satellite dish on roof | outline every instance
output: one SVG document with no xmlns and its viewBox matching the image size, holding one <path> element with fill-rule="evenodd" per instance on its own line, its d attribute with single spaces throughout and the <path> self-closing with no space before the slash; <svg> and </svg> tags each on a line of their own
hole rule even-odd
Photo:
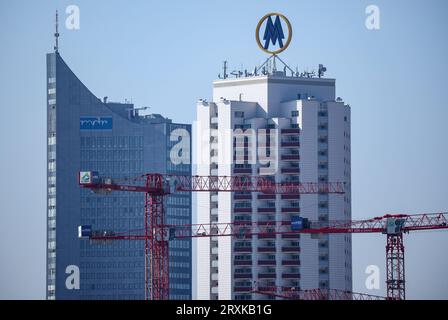
<svg viewBox="0 0 448 320">
<path fill-rule="evenodd" d="M 319 78 L 323 77 L 325 72 L 327 71 L 327 68 L 322 65 L 324 64 L 319 64 L 318 75 Z"/>
</svg>

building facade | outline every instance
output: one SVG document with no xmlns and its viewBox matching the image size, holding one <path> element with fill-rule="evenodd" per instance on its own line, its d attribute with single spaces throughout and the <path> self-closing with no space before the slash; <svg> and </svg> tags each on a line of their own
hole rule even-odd
<svg viewBox="0 0 448 320">
<path fill-rule="evenodd" d="M 181 139 L 190 139 L 191 125 L 179 124 L 159 115 L 139 115 L 133 104 L 108 102 L 106 98 L 102 101 L 93 95 L 71 70 L 57 52 L 47 55 L 47 152 L 48 156 L 47 181 L 47 299 L 144 299 L 144 243 L 137 241 L 120 241 L 97 244 L 78 239 L 77 225 L 92 225 L 93 229 L 123 231 L 143 228 L 144 206 L 144 194 L 117 192 L 103 196 L 80 188 L 77 179 L 77 172 L 87 170 L 98 171 L 103 177 L 122 178 L 135 177 L 148 172 L 191 175 L 191 162 L 176 164 L 170 161 L 170 149 Z M 191 239 L 170 241 L 170 299 L 191 299 Z M 186 192 L 167 196 L 167 224 L 191 224 L 191 195 Z M 74 270 L 79 270 L 80 277 L 79 288 L 66 284 L 67 278 Z M 185 134 L 172 139 L 171 133 L 178 128 Z M 191 154 L 184 154 L 189 160 Z"/>
<path fill-rule="evenodd" d="M 276 182 L 346 182 L 346 194 L 270 195 L 259 193 L 201 193 L 197 195 L 196 223 L 205 223 L 239 221 L 265 222 L 270 221 L 291 221 L 292 217 L 303 217 L 324 224 L 331 220 L 351 220 L 350 156 L 350 107 L 335 95 L 335 79 L 289 76 L 284 72 L 272 71 L 262 75 L 229 78 L 213 82 L 213 102 L 200 100 L 197 105 L 197 136 L 195 151 L 198 162 L 197 175 L 261 175 Z M 215 237 L 197 240 L 197 274 L 196 287 L 198 299 L 266 299 L 270 296 L 251 292 L 254 285 L 258 287 L 268 286 L 293 287 L 299 289 L 329 288 L 352 290 L 351 235 L 277 235 L 252 236 L 251 240 L 226 237 Z"/>
</svg>

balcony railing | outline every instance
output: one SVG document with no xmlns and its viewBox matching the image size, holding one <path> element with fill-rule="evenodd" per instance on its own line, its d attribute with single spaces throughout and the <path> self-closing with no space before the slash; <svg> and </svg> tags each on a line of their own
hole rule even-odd
<svg viewBox="0 0 448 320">
<path fill-rule="evenodd" d="M 270 199 L 274 200 L 276 199 L 276 195 L 274 194 L 258 194 L 257 197 L 257 199 L 262 200 L 270 200 Z"/>
<path fill-rule="evenodd" d="M 235 279 L 250 279 L 252 278 L 252 274 L 250 273 L 235 273 L 234 276 Z"/>
<path fill-rule="evenodd" d="M 300 159 L 300 155 L 292 154 L 293 155 L 289 154 L 290 155 L 281 155 L 281 160 L 286 161 L 299 161 Z"/>
<path fill-rule="evenodd" d="M 234 200 L 251 200 L 252 198 L 251 194 L 234 194 L 234 197 L 233 195 Z"/>
<path fill-rule="evenodd" d="M 281 129 L 281 133 L 284 134 L 294 134 L 296 135 L 300 133 L 300 129 L 298 128 L 284 128 L 286 129 Z"/>
<path fill-rule="evenodd" d="M 252 265 L 252 261 L 250 260 L 235 260 L 234 263 L 235 266 L 250 266 Z"/>
<path fill-rule="evenodd" d="M 299 200 L 300 198 L 300 194 L 283 194 L 282 196 L 281 194 L 281 199 L 284 200 Z"/>
<path fill-rule="evenodd" d="M 252 247 L 248 246 L 250 247 L 234 247 L 234 252 L 252 252 Z"/>
<path fill-rule="evenodd" d="M 294 147 L 298 147 L 300 146 L 300 142 L 298 141 L 282 141 L 281 143 L 281 147 L 285 147 L 287 148 Z"/>
<path fill-rule="evenodd" d="M 258 213 L 275 213 L 276 209 L 275 207 L 259 207 L 257 210 Z"/>
<path fill-rule="evenodd" d="M 234 212 L 236 213 L 251 212 L 252 212 L 252 208 L 240 208 L 236 207 L 235 209 L 234 207 Z"/>
<path fill-rule="evenodd" d="M 300 260 L 282 260 L 282 265 L 285 266 L 299 266 L 300 264 Z"/>
<path fill-rule="evenodd" d="M 300 277 L 300 273 L 283 273 L 282 276 L 283 279 L 299 279 Z"/>
<path fill-rule="evenodd" d="M 275 279 L 276 277 L 276 273 L 259 273 L 258 276 L 259 279 Z"/>
<path fill-rule="evenodd" d="M 282 248 L 282 252 L 300 252 L 300 247 L 298 246 L 283 246 Z"/>
<path fill-rule="evenodd" d="M 258 239 L 275 239 L 276 237 L 276 235 L 271 233 L 272 234 L 262 234 L 258 235 Z"/>
<path fill-rule="evenodd" d="M 252 288 L 249 286 L 240 287 L 242 286 L 235 286 L 234 289 L 235 292 L 251 292 Z"/>
<path fill-rule="evenodd" d="M 275 252 L 276 250 L 276 248 L 274 247 L 258 247 L 258 252 Z"/>
<path fill-rule="evenodd" d="M 282 234 L 282 239 L 298 239 L 300 238 L 300 234 Z"/>
<path fill-rule="evenodd" d="M 282 213 L 300 213 L 300 207 L 282 207 L 281 210 Z"/>
<path fill-rule="evenodd" d="M 276 264 L 276 260 L 258 260 L 258 265 L 263 266 L 275 266 Z"/>
<path fill-rule="evenodd" d="M 281 173 L 284 174 L 299 174 L 300 172 L 300 168 L 298 167 L 285 167 L 281 168 Z"/>
</svg>

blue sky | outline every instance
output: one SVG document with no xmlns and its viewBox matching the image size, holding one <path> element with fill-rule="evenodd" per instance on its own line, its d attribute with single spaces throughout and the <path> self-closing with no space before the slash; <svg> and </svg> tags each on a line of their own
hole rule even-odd
<svg viewBox="0 0 448 320">
<path fill-rule="evenodd" d="M 245 67 L 252 69 L 266 58 L 254 41 L 254 30 L 259 18 L 269 11 L 283 12 L 292 23 L 294 31 L 292 44 L 281 56 L 284 61 L 301 69 L 315 69 L 320 62 L 328 68 L 327 76 L 337 79 L 337 94 L 352 106 L 352 136 L 353 218 L 358 219 L 392 213 L 416 213 L 448 210 L 447 130 L 446 123 L 448 112 L 446 104 L 448 47 L 447 42 L 448 21 L 445 16 L 448 9 L 448 3 L 443 0 L 387 1 L 383 0 L 307 1 L 196 1 L 12 1 L 0 0 L 0 79 L 2 122 L 0 129 L 2 183 L 0 187 L 0 214 L 2 229 L 0 236 L 0 298 L 45 298 L 45 169 L 46 113 L 45 54 L 53 49 L 54 10 L 59 9 L 61 16 L 60 53 L 80 79 L 99 97 L 108 96 L 111 101 L 132 100 L 138 106 L 150 106 L 152 112 L 161 113 L 177 121 L 192 122 L 195 118 L 195 104 L 198 98 L 211 98 L 212 90 L 211 81 L 217 78 L 223 60 L 228 60 L 231 68 Z M 447 256 L 448 232 L 429 232 L 405 235 L 406 257 L 407 297 L 448 299 Z M 381 235 L 353 235 L 354 291 L 384 294 L 385 238 Z M 381 289 L 369 291 L 365 288 L 365 267 L 372 264 L 381 267 Z M 65 7 L 74 3 L 80 7 L 80 30 L 68 30 L 64 28 Z M 372 31 L 364 26 L 366 7 L 369 3 L 380 7 L 381 29 Z"/>
</svg>

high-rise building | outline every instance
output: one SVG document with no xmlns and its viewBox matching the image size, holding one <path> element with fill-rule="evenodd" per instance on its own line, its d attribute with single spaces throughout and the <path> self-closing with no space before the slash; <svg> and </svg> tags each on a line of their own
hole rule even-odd
<svg viewBox="0 0 448 320">
<path fill-rule="evenodd" d="M 106 98 L 102 101 L 93 95 L 69 68 L 57 51 L 47 55 L 47 152 L 48 156 L 47 181 L 47 299 L 144 299 L 144 243 L 139 241 L 114 241 L 97 244 L 78 239 L 77 225 L 89 225 L 98 230 L 126 231 L 143 228 L 144 204 L 144 194 L 117 192 L 107 195 L 97 194 L 79 187 L 77 179 L 78 171 L 95 170 L 105 177 L 128 178 L 151 172 L 166 174 L 191 174 L 191 164 L 174 164 L 170 159 L 170 149 L 181 139 L 190 139 L 191 125 L 179 124 L 157 114 L 139 115 L 139 110 L 130 103 L 108 102 Z M 191 299 L 191 239 L 170 241 L 170 299 Z M 168 196 L 166 207 L 168 224 L 191 224 L 191 195 L 186 192 Z M 80 275 L 79 290 L 71 277 L 66 285 L 67 278 L 78 269 Z M 171 133 L 176 130 L 185 134 L 180 138 L 176 132 L 176 138 L 172 140 Z"/>
<path fill-rule="evenodd" d="M 350 107 L 335 95 L 335 79 L 297 75 L 289 76 L 284 72 L 271 70 L 259 75 L 247 75 L 213 81 L 213 101 L 200 100 L 197 105 L 198 140 L 195 148 L 198 161 L 197 174 L 226 176 L 249 175 L 260 175 L 277 182 L 346 182 L 345 194 L 270 195 L 258 193 L 201 193 L 197 195 L 196 223 L 248 221 L 256 222 L 281 221 L 290 221 L 295 217 L 301 217 L 324 224 L 328 221 L 351 219 L 350 164 Z M 255 282 L 258 287 L 267 286 L 293 287 L 299 289 L 330 288 L 348 290 L 352 289 L 351 235 L 276 235 L 254 236 L 250 239 L 215 237 L 197 240 L 197 272 L 196 287 L 198 299 L 267 299 L 266 295 L 250 293 Z"/>
</svg>

